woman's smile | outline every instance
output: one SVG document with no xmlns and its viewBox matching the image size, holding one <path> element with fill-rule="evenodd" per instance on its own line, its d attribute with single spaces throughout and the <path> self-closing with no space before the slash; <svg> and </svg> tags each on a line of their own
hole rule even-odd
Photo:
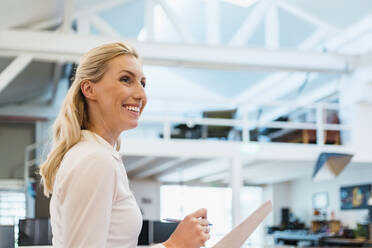
<svg viewBox="0 0 372 248">
<path fill-rule="evenodd" d="M 123 104 L 122 106 L 130 115 L 131 116 L 135 118 L 139 118 L 140 114 L 141 105 L 139 104 Z"/>
</svg>

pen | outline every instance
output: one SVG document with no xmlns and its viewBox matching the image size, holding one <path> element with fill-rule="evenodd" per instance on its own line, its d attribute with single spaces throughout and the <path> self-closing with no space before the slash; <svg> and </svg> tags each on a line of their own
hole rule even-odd
<svg viewBox="0 0 372 248">
<path fill-rule="evenodd" d="M 181 219 L 167 218 L 161 220 L 168 222 L 178 223 L 182 221 Z M 211 222 L 210 224 L 209 222 L 209 226 L 212 226 Z"/>
</svg>

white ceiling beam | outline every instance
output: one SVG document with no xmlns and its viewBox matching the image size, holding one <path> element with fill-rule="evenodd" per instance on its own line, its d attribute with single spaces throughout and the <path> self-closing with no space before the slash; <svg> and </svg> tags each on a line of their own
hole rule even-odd
<svg viewBox="0 0 372 248">
<path fill-rule="evenodd" d="M 30 64 L 32 60 L 32 56 L 30 55 L 20 55 L 12 61 L 0 74 L 0 92 L 2 92 L 19 74 Z"/>
<path fill-rule="evenodd" d="M 287 106 L 289 107 L 282 107 L 269 112 L 270 113 L 264 113 L 261 119 L 260 118 L 260 123 L 270 122 L 271 121 L 290 112 L 290 111 L 294 110 L 300 106 L 304 106 L 305 108 L 310 104 L 318 101 L 324 98 L 333 94 L 337 91 L 338 80 L 334 80 L 334 81 L 327 83 L 324 85 L 300 97 L 300 99 L 293 101 L 295 107 Z"/>
<path fill-rule="evenodd" d="M 208 175 L 204 175 L 203 177 L 200 177 L 200 181 L 207 183 L 215 182 L 219 181 L 223 181 L 227 183 L 230 183 L 231 171 L 231 164 L 228 163 L 228 161 L 227 160 L 228 165 L 224 170 L 218 171 L 210 171 L 213 172 Z M 259 166 L 263 163 L 265 163 L 265 161 L 252 160 L 250 159 L 244 163 L 243 166 L 243 175 L 247 174 L 244 172 L 252 166 Z"/>
<path fill-rule="evenodd" d="M 27 26 L 27 29 L 38 30 L 48 29 L 59 25 L 63 22 L 62 17 L 55 17 L 57 18 L 50 19 L 35 23 L 29 26 Z"/>
<path fill-rule="evenodd" d="M 182 170 L 172 171 L 169 173 L 164 174 L 157 177 L 157 180 L 163 182 L 175 182 L 179 181 L 180 175 L 184 181 L 190 181 L 197 180 L 201 178 L 226 171 L 230 169 L 231 165 L 229 159 L 213 159 L 206 161 L 197 163 L 193 166 L 189 166 L 186 168 L 182 168 Z"/>
<path fill-rule="evenodd" d="M 243 178 L 246 183 L 257 184 L 275 183 L 280 182 L 291 180 L 295 178 L 303 177 L 307 175 L 310 177 L 314 166 L 315 158 L 313 162 L 303 161 L 285 162 L 271 161 L 267 161 L 264 163 L 245 168 L 243 175 Z M 266 171 L 270 171 L 270 173 L 263 173 Z"/>
<path fill-rule="evenodd" d="M 372 14 L 370 14 L 370 15 L 357 22 L 349 27 L 340 34 L 326 42 L 325 46 L 328 50 L 333 51 L 337 50 L 342 46 L 347 43 L 350 42 L 364 33 L 372 29 Z"/>
<path fill-rule="evenodd" d="M 172 160 L 156 166 L 152 168 L 145 170 L 135 174 L 133 177 L 135 179 L 141 179 L 155 175 L 165 171 L 171 169 L 184 162 L 188 160 L 190 158 L 177 158 Z"/>
<path fill-rule="evenodd" d="M 142 168 L 152 162 L 156 160 L 156 157 L 152 156 L 148 156 L 141 158 L 138 160 L 129 164 L 125 164 L 125 168 L 127 173 L 129 173 L 135 170 Z"/>
<path fill-rule="evenodd" d="M 297 17 L 302 19 L 318 27 L 319 28 L 325 29 L 332 32 L 339 32 L 340 30 L 336 27 L 324 21 L 319 18 L 312 15 L 301 9 L 290 4 L 284 0 L 279 0 L 281 1 L 277 1 L 278 6 L 283 9 Z"/>
<path fill-rule="evenodd" d="M 229 45 L 236 46 L 244 46 L 249 40 L 253 34 L 259 24 L 264 17 L 267 9 L 270 5 L 270 1 L 265 0 L 258 3 L 257 4 L 254 8 L 250 14 L 245 20 L 239 29 L 235 34 L 231 40 Z"/>
<path fill-rule="evenodd" d="M 178 17 L 177 16 L 165 0 L 157 0 L 157 1 L 162 8 L 165 13 L 177 32 L 178 32 L 182 39 L 187 42 L 192 43 L 194 42 L 194 40 L 191 34 L 184 25 L 180 22 Z"/>
<path fill-rule="evenodd" d="M 308 175 L 310 176 L 313 168 L 315 161 L 292 161 L 288 162 L 284 161 L 283 162 L 279 161 L 262 160 L 257 163 L 243 169 L 242 174 L 243 179 L 245 183 L 256 184 L 261 184 L 281 182 Z M 202 178 L 201 181 L 205 183 L 220 182 L 228 184 L 230 182 L 231 174 L 230 172 L 223 172 Z M 268 171 L 272 173 L 264 173 Z"/>
<path fill-rule="evenodd" d="M 188 157 L 195 159 L 225 158 L 231 156 L 237 152 L 236 142 L 224 142 L 208 140 L 198 140 L 176 139 L 167 140 L 161 139 L 146 140 L 144 139 L 133 139 L 125 138 L 125 145 L 121 149 L 122 154 L 129 156 L 158 156 L 171 158 Z M 141 150 L 137 148 L 141 146 Z"/>
<path fill-rule="evenodd" d="M 265 95 L 261 93 L 266 91 L 272 87 L 279 82 L 286 82 L 285 79 L 291 75 L 288 73 L 280 72 L 282 73 L 277 73 L 270 75 L 253 86 L 244 91 L 237 96 L 231 103 L 233 106 L 237 106 L 253 98 L 258 95 Z M 306 50 L 317 45 L 321 41 L 325 34 L 322 30 L 317 30 L 308 37 L 300 44 L 299 44 L 298 48 L 302 50 Z"/>
<path fill-rule="evenodd" d="M 276 5 L 276 2 L 273 2 L 269 7 L 267 13 L 266 12 L 265 25 L 265 29 L 266 47 L 270 49 L 275 49 L 279 48 L 279 43 L 280 45 L 279 38 L 279 26 L 278 9 Z"/>
<path fill-rule="evenodd" d="M 242 69 L 296 71 L 329 72 L 342 73 L 347 73 L 347 69 L 352 70 L 357 57 L 349 55 L 348 56 L 332 53 L 310 52 L 291 50 L 287 49 L 274 51 L 262 48 L 234 48 L 222 46 L 212 46 L 192 45 L 149 42 L 140 42 L 134 39 L 125 39 L 131 44 L 140 52 L 144 64 L 167 66 L 182 66 L 198 68 L 229 69 Z M 1 38 L 0 43 L 0 56 L 14 56 L 25 53 L 32 54 L 35 60 L 57 61 L 56 60 L 78 61 L 82 55 L 90 49 L 101 44 L 114 41 L 112 38 L 95 36 L 83 36 L 43 31 L 2 30 L 0 33 Z M 28 43 L 23 41 L 28 39 Z"/>
<path fill-rule="evenodd" d="M 372 31 L 367 33 L 366 33 L 355 39 L 350 43 L 343 45 L 338 51 L 349 54 L 359 54 L 362 56 L 372 50 Z"/>
<path fill-rule="evenodd" d="M 220 42 L 220 8 L 219 1 L 205 1 L 205 11 L 206 31 L 206 40 L 208 44 L 219 44 Z"/>
<path fill-rule="evenodd" d="M 154 0 L 145 0 L 144 22 L 145 29 L 143 30 L 146 30 L 146 40 L 150 41 L 154 41 L 155 34 L 154 33 L 154 10 L 155 4 Z"/>
<path fill-rule="evenodd" d="M 137 36 L 137 40 L 140 41 L 146 41 L 147 39 L 147 32 L 146 28 L 142 28 Z"/>
<path fill-rule="evenodd" d="M 265 92 L 265 94 L 260 97 L 258 101 L 251 102 L 247 101 L 242 105 L 243 109 L 248 112 L 256 109 L 260 107 L 265 106 L 265 103 L 268 103 L 278 98 L 283 95 L 285 95 L 289 93 L 295 89 L 301 86 L 305 80 L 311 81 L 319 77 L 319 73 L 313 73 L 308 76 L 304 73 L 295 73 L 287 77 L 282 81 L 277 81 L 275 85 L 273 85 L 270 89 Z"/>
<path fill-rule="evenodd" d="M 295 89 L 301 86 L 305 80 L 311 81 L 319 77 L 318 73 L 310 73 L 312 74 L 308 75 L 305 73 L 298 72 L 296 73 L 291 74 L 282 81 L 278 81 L 270 87 L 270 90 L 267 90 L 263 96 L 258 99 L 260 100 L 253 102 L 255 103 L 250 103 L 249 100 L 246 103 L 247 107 L 249 107 L 249 109 L 254 109 L 260 106 L 261 105 L 276 99 L 281 96 L 289 93 Z"/>
<path fill-rule="evenodd" d="M 368 30 L 372 28 L 372 15 L 370 15 L 350 27 L 346 30 L 330 40 L 323 45 L 328 49 L 332 51 L 339 50 L 343 51 L 342 46 L 351 41 Z M 284 80 L 285 74 L 280 73 L 269 76 L 260 83 L 256 84 L 253 88 L 246 91 L 240 94 L 232 103 L 234 105 L 241 103 L 245 101 L 245 99 L 249 99 L 255 95 L 259 94 L 266 89 L 268 89 L 277 82 L 280 82 L 277 80 Z M 319 29 L 297 47 L 302 50 L 306 50 L 318 44 L 323 40 L 326 34 L 324 29 Z M 353 44 L 349 44 L 351 45 L 345 47 L 346 51 L 352 49 L 360 49 L 359 45 L 356 48 Z M 362 64 L 363 57 L 359 59 Z"/>
<path fill-rule="evenodd" d="M 262 80 L 254 84 L 253 86 L 242 92 L 232 100 L 231 105 L 236 106 L 238 106 L 248 101 L 254 97 L 258 95 L 260 95 L 261 92 L 265 91 L 271 87 L 276 83 L 279 82 L 283 82 L 289 75 L 290 74 L 285 72 L 281 72 L 279 73 L 275 73 L 268 76 Z"/>
<path fill-rule="evenodd" d="M 208 183 L 215 182 L 227 179 L 228 177 L 229 179 L 230 173 L 225 171 L 226 172 L 220 172 L 212 175 L 206 176 L 200 179 L 201 182 Z"/>
<path fill-rule="evenodd" d="M 101 34 L 106 36 L 115 38 L 116 37 L 120 37 L 120 34 L 109 24 L 101 17 L 95 14 L 93 14 L 88 16 L 90 22 Z"/>
<path fill-rule="evenodd" d="M 351 41 L 368 30 L 372 28 L 372 15 L 370 15 L 350 27 L 346 30 L 330 40 L 323 45 L 329 50 L 333 51 L 342 49 L 342 46 Z M 255 95 L 260 94 L 263 90 L 268 89 L 275 83 L 279 80 L 283 80 L 284 74 L 282 73 L 280 74 L 272 75 L 265 79 L 260 83 L 256 84 L 253 88 L 246 91 L 240 94 L 232 103 L 234 105 L 241 103 L 245 101 L 244 99 L 249 99 Z M 302 50 L 306 50 L 319 44 L 324 38 L 326 34 L 324 29 L 319 29 L 297 47 Z M 351 44 L 344 49 L 360 49 L 359 45 L 356 47 Z M 363 59 L 364 58 L 360 58 L 361 64 Z"/>
<path fill-rule="evenodd" d="M 69 33 L 71 29 L 71 25 L 73 20 L 74 6 L 74 0 L 65 0 L 64 3 L 64 8 L 63 19 L 61 27 L 61 32 L 65 33 Z"/>
</svg>

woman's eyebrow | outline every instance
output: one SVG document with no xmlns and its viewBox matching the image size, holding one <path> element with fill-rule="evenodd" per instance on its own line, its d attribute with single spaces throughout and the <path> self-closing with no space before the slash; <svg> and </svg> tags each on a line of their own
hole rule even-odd
<svg viewBox="0 0 372 248">
<path fill-rule="evenodd" d="M 126 72 L 130 74 L 131 76 L 135 77 L 136 75 L 136 74 L 129 70 L 123 69 L 119 71 L 119 73 Z M 146 80 L 146 77 L 144 76 L 141 77 Z"/>
<path fill-rule="evenodd" d="M 119 73 L 124 72 L 126 72 L 132 75 L 132 76 L 136 76 L 134 75 L 136 74 L 131 71 L 123 69 L 124 70 L 120 70 Z"/>
</svg>

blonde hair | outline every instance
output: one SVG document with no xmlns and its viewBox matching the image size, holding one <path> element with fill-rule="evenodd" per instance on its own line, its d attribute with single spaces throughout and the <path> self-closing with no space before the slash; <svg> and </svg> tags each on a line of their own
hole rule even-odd
<svg viewBox="0 0 372 248">
<path fill-rule="evenodd" d="M 116 42 L 99 46 L 91 50 L 84 55 L 76 71 L 75 78 L 65 98 L 61 109 L 53 125 L 52 149 L 48 155 L 46 160 L 40 167 L 40 173 L 42 177 L 42 181 L 44 188 L 44 194 L 48 197 L 52 193 L 56 174 L 60 166 L 62 160 L 67 151 L 73 146 L 81 140 L 81 129 L 87 129 L 89 123 L 89 119 L 86 102 L 83 94 L 81 90 L 81 83 L 85 80 L 89 80 L 94 83 L 98 82 L 103 76 L 106 71 L 108 62 L 112 59 L 118 56 L 128 54 L 137 58 L 139 57 L 135 49 L 121 42 Z M 118 139 L 116 143 L 116 149 L 120 150 L 120 140 Z"/>
</svg>

